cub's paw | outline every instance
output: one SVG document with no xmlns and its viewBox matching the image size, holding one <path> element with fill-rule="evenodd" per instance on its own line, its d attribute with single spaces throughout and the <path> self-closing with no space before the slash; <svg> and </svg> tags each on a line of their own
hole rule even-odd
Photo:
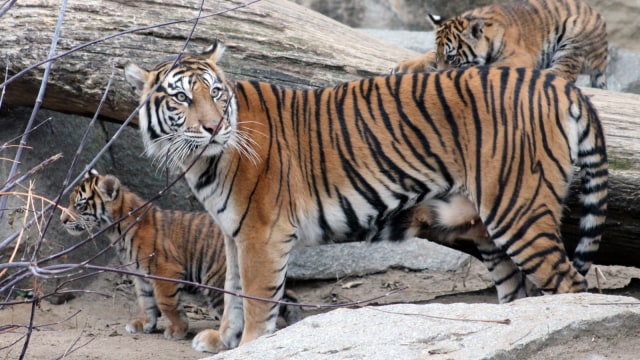
<svg viewBox="0 0 640 360">
<path fill-rule="evenodd" d="M 188 326 L 181 325 L 175 325 L 171 324 L 166 328 L 164 332 L 164 336 L 166 339 L 173 340 L 181 340 L 185 338 L 187 334 Z"/>
<path fill-rule="evenodd" d="M 222 341 L 221 337 L 220 332 L 215 330 L 208 329 L 200 332 L 196 335 L 192 341 L 192 346 L 195 350 L 199 351 L 204 352 L 216 353 L 226 349 Z"/>
<path fill-rule="evenodd" d="M 156 327 L 156 323 L 146 322 L 141 319 L 135 319 L 126 324 L 125 329 L 128 333 L 132 334 L 141 333 L 141 332 L 146 333 L 151 333 L 155 331 Z"/>
<path fill-rule="evenodd" d="M 436 71 L 435 52 L 432 50 L 426 53 L 416 57 L 403 60 L 392 68 L 390 68 L 390 74 L 409 73 L 431 72 Z"/>
</svg>

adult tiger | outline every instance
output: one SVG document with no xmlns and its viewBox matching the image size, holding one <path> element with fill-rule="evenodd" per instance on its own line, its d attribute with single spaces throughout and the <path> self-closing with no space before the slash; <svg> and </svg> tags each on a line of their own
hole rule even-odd
<svg viewBox="0 0 640 360">
<path fill-rule="evenodd" d="M 478 242 L 486 252 L 488 265 L 499 265 L 492 273 L 502 302 L 525 294 L 523 275 L 545 294 L 586 291 L 587 282 L 568 259 L 558 232 L 564 203 L 575 166 L 581 167 L 583 218 L 581 222 L 582 237 L 576 255 L 578 269 L 584 273 L 603 233 L 606 214 L 608 172 L 604 135 L 595 109 L 575 86 L 552 74 L 521 68 L 474 67 L 460 71 L 376 77 L 316 90 L 293 90 L 258 81 L 229 82 L 216 64 L 225 47 L 217 42 L 201 55 L 183 55 L 175 65 L 165 61 L 149 72 L 130 62 L 125 68 L 125 78 L 141 93 L 140 129 L 147 153 L 181 167 L 191 188 L 223 230 L 228 259 L 225 288 L 260 297 L 277 299 L 282 295 L 289 254 L 294 245 L 386 238 L 397 240 L 412 236 L 423 220 L 448 218 L 439 212 L 460 209 L 480 218 L 489 236 Z M 204 330 L 192 342 L 195 349 L 214 352 L 234 347 L 274 331 L 277 304 L 226 296 L 220 331 Z"/>
<path fill-rule="evenodd" d="M 411 72 L 479 65 L 514 66 L 548 69 L 556 74 L 574 82 L 581 73 L 590 74 L 591 87 L 606 88 L 606 74 L 608 47 L 606 23 L 603 17 L 581 0 L 525 0 L 512 3 L 496 4 L 474 9 L 452 18 L 445 20 L 430 14 L 429 18 L 436 30 L 436 38 L 435 51 L 430 51 L 423 55 L 402 61 L 393 69 L 397 72 Z"/>
<path fill-rule="evenodd" d="M 149 204 L 143 207 L 145 203 L 141 198 L 121 184 L 120 180 L 112 175 L 101 175 L 92 170 L 71 192 L 68 207 L 61 215 L 61 220 L 65 228 L 70 234 L 77 235 L 106 228 L 106 234 L 114 244 L 121 262 L 132 270 L 167 278 L 186 280 L 220 288 L 224 285 L 226 266 L 223 235 L 206 212 L 187 212 L 163 210 Z M 166 339 L 184 339 L 187 333 L 188 320 L 180 298 L 183 284 L 134 276 L 133 279 L 140 309 L 140 316 L 128 322 L 125 327 L 129 333 L 152 333 L 156 328 L 158 316 L 162 313 L 170 322 L 164 333 Z M 222 292 L 201 288 L 209 303 L 212 314 L 216 317 L 222 307 Z M 302 316 L 300 308 L 296 306 L 286 306 L 282 308 L 286 322 L 291 324 L 300 320 Z M 289 293 L 286 300 L 295 301 L 294 295 Z"/>
</svg>

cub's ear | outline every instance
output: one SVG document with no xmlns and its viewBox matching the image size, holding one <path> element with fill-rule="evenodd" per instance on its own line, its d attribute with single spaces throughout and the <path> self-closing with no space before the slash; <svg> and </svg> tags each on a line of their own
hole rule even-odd
<svg viewBox="0 0 640 360">
<path fill-rule="evenodd" d="M 100 193 L 102 198 L 106 201 L 113 201 L 118 195 L 120 188 L 120 183 L 119 179 L 114 176 L 110 175 L 106 175 L 98 185 L 98 190 Z"/>
<path fill-rule="evenodd" d="M 444 21 L 441 16 L 430 13 L 428 13 L 427 19 L 431 22 L 432 26 L 437 29 L 443 22 Z"/>
<path fill-rule="evenodd" d="M 146 83 L 149 81 L 150 76 L 150 72 L 149 72 L 135 64 L 131 62 L 126 64 L 124 69 L 125 73 L 125 78 L 129 84 L 133 87 L 136 92 L 142 92 Z"/>
<path fill-rule="evenodd" d="M 213 63 L 217 63 L 218 61 L 222 56 L 223 55 L 226 48 L 224 44 L 220 41 L 216 39 L 215 38 L 212 44 L 212 45 L 205 49 L 202 53 L 203 56 L 207 57 L 207 61 L 208 60 Z"/>
<path fill-rule="evenodd" d="M 100 175 L 96 168 L 92 168 L 84 174 L 84 179 L 88 179 L 92 177 L 95 177 Z"/>
</svg>

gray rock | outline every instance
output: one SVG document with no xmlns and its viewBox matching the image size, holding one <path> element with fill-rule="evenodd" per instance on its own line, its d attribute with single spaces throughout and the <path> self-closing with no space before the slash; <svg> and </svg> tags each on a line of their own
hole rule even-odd
<svg viewBox="0 0 640 360">
<path fill-rule="evenodd" d="M 404 268 L 414 270 L 432 270 L 443 271 L 456 270 L 466 262 L 470 255 L 444 247 L 423 239 L 416 238 L 397 242 L 382 241 L 373 243 L 359 242 L 355 243 L 335 244 L 301 248 L 293 251 L 289 263 L 287 274 L 289 278 L 306 280 L 311 279 L 334 279 L 350 275 L 359 276 L 384 271 L 390 268 Z"/>
<path fill-rule="evenodd" d="M 323 314 L 309 317 L 270 336 L 263 337 L 236 349 L 208 358 L 229 360 L 240 359 L 365 359 L 369 360 L 384 359 L 521 359 L 534 358 L 546 348 L 601 338 L 619 337 L 637 333 L 640 329 L 640 301 L 634 298 L 583 293 L 536 297 L 523 299 L 507 304 L 463 304 L 393 305 L 355 309 L 339 309 Z M 589 352 L 585 358 L 615 358 L 615 349 L 602 348 Z"/>
</svg>

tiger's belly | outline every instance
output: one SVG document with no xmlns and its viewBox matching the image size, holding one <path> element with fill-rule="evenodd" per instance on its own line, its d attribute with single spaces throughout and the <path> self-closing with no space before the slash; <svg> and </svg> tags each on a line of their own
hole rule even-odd
<svg viewBox="0 0 640 360">
<path fill-rule="evenodd" d="M 399 214 L 405 209 L 414 205 L 416 201 L 401 202 L 395 199 L 377 207 L 373 206 L 365 201 L 347 201 L 343 199 L 339 201 L 326 201 L 322 203 L 322 207 L 298 216 L 299 221 L 296 235 L 301 246 L 309 246 L 321 244 L 365 241 L 388 240 L 388 229 L 394 225 Z M 399 237 L 391 240 L 401 240 Z"/>
</svg>

